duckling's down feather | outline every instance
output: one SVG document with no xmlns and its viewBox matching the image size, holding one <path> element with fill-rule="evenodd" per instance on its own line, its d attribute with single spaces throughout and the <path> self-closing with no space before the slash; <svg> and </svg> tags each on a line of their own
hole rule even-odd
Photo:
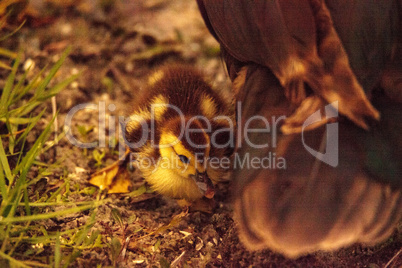
<svg viewBox="0 0 402 268">
<path fill-rule="evenodd" d="M 189 153 L 188 157 L 203 156 L 210 158 L 229 158 L 232 154 L 234 145 L 233 130 L 234 117 L 227 100 L 223 99 L 205 80 L 200 72 L 189 66 L 168 66 L 155 73 L 155 78 L 136 100 L 132 105 L 134 109 L 125 125 L 125 136 L 127 144 L 136 155 L 138 162 L 147 159 L 153 159 L 148 167 L 139 167 L 145 178 L 156 191 L 174 198 L 196 199 L 201 197 L 192 180 L 172 169 L 164 169 L 158 164 L 158 160 L 162 159 L 162 151 L 166 155 L 167 151 L 178 154 L 177 148 L 173 150 L 158 148 L 163 140 L 170 136 L 179 137 L 183 150 Z M 215 167 L 207 166 L 206 172 L 214 183 L 227 177 L 230 167 Z M 198 131 L 188 131 L 184 128 L 188 127 Z M 208 145 L 206 150 L 204 145 Z M 215 144 L 224 146 L 215 146 Z"/>
</svg>

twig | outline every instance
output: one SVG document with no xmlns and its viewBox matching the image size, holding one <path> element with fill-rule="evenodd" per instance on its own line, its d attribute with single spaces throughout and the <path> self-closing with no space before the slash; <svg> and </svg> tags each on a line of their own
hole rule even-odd
<svg viewBox="0 0 402 268">
<path fill-rule="evenodd" d="M 171 264 L 170 266 L 173 267 L 178 267 L 179 263 L 182 261 L 184 254 L 185 256 L 186 251 L 183 251 Z"/>
<path fill-rule="evenodd" d="M 56 96 L 52 96 L 54 97 L 51 97 L 52 109 L 52 114 L 55 119 L 53 125 L 54 123 L 54 130 L 55 134 L 54 141 L 55 144 L 58 144 L 58 138 L 57 140 L 58 132 L 58 120 L 56 114 L 57 111 Z"/>
<path fill-rule="evenodd" d="M 390 265 L 398 256 L 402 251 L 402 247 L 391 259 L 384 267 L 384 268 L 388 268 Z"/>
</svg>

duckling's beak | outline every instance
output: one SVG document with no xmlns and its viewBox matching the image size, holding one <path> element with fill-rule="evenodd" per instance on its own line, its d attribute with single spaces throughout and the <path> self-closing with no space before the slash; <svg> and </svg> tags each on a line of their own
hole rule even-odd
<svg viewBox="0 0 402 268">
<path fill-rule="evenodd" d="M 201 173 L 197 171 L 195 175 L 192 176 L 192 177 L 195 181 L 201 193 L 203 193 L 205 197 L 211 199 L 214 197 L 215 191 L 212 182 L 208 176 L 206 172 Z"/>
</svg>

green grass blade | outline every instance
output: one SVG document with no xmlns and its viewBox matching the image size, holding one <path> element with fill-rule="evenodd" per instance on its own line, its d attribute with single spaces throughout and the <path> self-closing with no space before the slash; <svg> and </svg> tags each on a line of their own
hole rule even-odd
<svg viewBox="0 0 402 268">
<path fill-rule="evenodd" d="M 19 79 L 17 83 L 14 87 L 9 98 L 9 105 L 16 102 L 15 100 L 15 96 L 19 94 L 24 88 L 24 83 L 26 80 L 27 75 L 29 70 L 26 70 Z"/>
<path fill-rule="evenodd" d="M 8 122 L 6 123 L 9 135 L 9 139 L 8 148 L 9 154 L 14 154 L 14 150 L 16 143 L 15 134 L 18 130 L 18 125 L 14 124 L 10 124 L 10 122 Z"/>
<path fill-rule="evenodd" d="M 16 142 L 17 144 L 24 140 L 25 140 L 25 138 L 29 133 L 36 125 L 40 119 L 41 119 L 43 115 L 46 110 L 47 109 L 43 109 L 40 113 L 40 114 L 36 116 L 31 118 L 32 119 L 30 123 L 26 128 L 25 130 L 20 136 L 17 140 Z"/>
<path fill-rule="evenodd" d="M 21 29 L 24 24 L 25 24 L 26 20 L 24 20 L 15 30 L 10 33 L 6 35 L 1 37 L 0 40 L 1 41 L 5 40 L 16 33 L 17 32 Z"/>
<path fill-rule="evenodd" d="M 42 132 L 35 142 L 32 147 L 23 158 L 19 164 L 17 165 L 17 169 L 23 170 L 24 169 L 29 170 L 35 158 L 39 153 L 42 148 L 51 128 L 56 117 L 53 117 L 52 119 L 47 126 Z"/>
<path fill-rule="evenodd" d="M 43 102 L 35 101 L 31 101 L 27 103 L 11 111 L 10 110 L 10 115 L 12 115 L 12 117 L 20 118 L 26 115 L 42 103 Z M 22 124 L 24 124 L 23 122 Z"/>
<path fill-rule="evenodd" d="M 81 254 L 81 251 L 78 251 L 74 250 L 70 256 L 68 260 L 64 265 L 63 268 L 67 268 L 71 266 L 69 265 L 74 262 Z"/>
<path fill-rule="evenodd" d="M 80 72 L 79 74 L 73 75 L 66 79 L 54 86 L 46 92 L 43 96 L 38 98 L 39 101 L 43 101 L 54 96 L 67 86 L 72 82 L 78 78 L 81 74 Z"/>
<path fill-rule="evenodd" d="M 17 58 L 17 53 L 14 52 L 7 49 L 3 48 L 0 47 L 0 55 L 3 56 L 14 59 L 15 58 Z"/>
<path fill-rule="evenodd" d="M 54 65 L 49 72 L 49 73 L 38 87 L 35 93 L 35 95 L 37 98 L 41 98 L 45 91 L 45 89 L 51 80 L 55 75 L 70 52 L 71 50 L 71 46 L 70 46 L 63 52 L 60 58 Z"/>
<path fill-rule="evenodd" d="M 6 184 L 4 172 L 2 163 L 1 165 L 0 163 L 0 192 L 4 201 L 6 199 L 8 198 L 8 192 Z"/>
<path fill-rule="evenodd" d="M 5 218 L 2 220 L 2 224 L 7 217 L 12 217 L 15 213 L 18 204 L 20 203 L 22 195 L 21 193 L 22 187 L 20 186 L 24 183 L 20 176 L 20 178 L 16 181 L 16 182 L 13 188 L 9 188 L 8 198 L 0 208 L 0 216 L 4 217 Z"/>
<path fill-rule="evenodd" d="M 56 199 L 57 195 L 64 189 L 67 183 L 68 182 L 64 182 L 59 188 L 58 186 L 58 189 L 52 193 L 52 194 L 46 201 L 46 202 L 50 202 L 51 200 Z"/>
<path fill-rule="evenodd" d="M 14 63 L 11 73 L 8 76 L 0 98 L 0 114 L 4 113 L 8 108 L 9 98 L 11 91 L 13 88 L 13 86 L 17 69 L 18 69 L 19 63 L 20 62 L 19 57 L 18 57 Z"/>
<path fill-rule="evenodd" d="M 30 268 L 30 266 L 26 265 L 22 262 L 19 261 L 4 253 L 0 251 L 0 258 L 4 258 L 4 259 L 8 260 L 12 268 L 13 267 L 17 267 Z"/>
<path fill-rule="evenodd" d="M 93 204 L 94 201 L 82 201 L 80 202 L 78 201 L 73 203 L 67 202 L 31 202 L 28 204 L 32 207 L 47 207 L 64 206 L 68 206 L 79 205 L 77 206 L 84 205 L 88 205 Z M 103 199 L 104 203 L 106 203 L 110 202 L 111 199 L 105 198 L 107 199 Z M 19 206 L 25 206 L 25 204 L 24 203 L 20 203 Z"/>
<path fill-rule="evenodd" d="M 7 119 L 1 120 L 0 121 L 5 123 L 8 122 L 11 124 L 13 124 L 22 125 L 31 123 L 31 122 L 35 120 L 32 118 L 22 118 L 16 117 L 12 117 Z"/>
<path fill-rule="evenodd" d="M 60 243 L 61 245 L 60 236 L 59 230 L 57 233 L 55 247 L 55 262 L 54 266 L 55 268 L 59 268 L 61 263 L 61 250 Z"/>
<path fill-rule="evenodd" d="M 38 82 L 40 77 L 41 77 L 45 70 L 45 68 L 43 68 L 26 86 L 19 92 L 17 96 L 13 101 L 16 102 L 19 100 L 29 92 Z"/>
<path fill-rule="evenodd" d="M 0 68 L 7 69 L 8 70 L 12 70 L 12 67 L 11 67 L 5 63 L 1 61 L 0 62 Z"/>
<path fill-rule="evenodd" d="M 77 213 L 94 208 L 95 204 L 90 204 L 92 205 L 86 205 L 72 208 L 60 211 L 51 212 L 44 214 L 39 214 L 26 216 L 14 217 L 8 217 L 3 219 L 2 222 L 3 224 L 7 224 L 19 222 L 33 221 L 44 220 L 56 217 L 58 217 L 70 214 Z"/>
<path fill-rule="evenodd" d="M 0 143 L 0 165 L 1 165 L 3 170 L 5 174 L 7 179 L 11 182 L 13 182 L 12 181 L 14 177 L 12 174 L 8 161 L 3 145 L 2 140 Z M 0 182 L 1 184 L 1 180 Z M 11 185 L 11 183 L 9 184 Z"/>
<path fill-rule="evenodd" d="M 36 244 L 41 243 L 45 245 L 49 245 L 50 244 L 57 239 L 58 236 L 60 237 L 67 236 L 73 236 L 79 231 L 85 228 L 87 228 L 87 224 L 82 226 L 74 228 L 75 229 L 70 229 L 63 231 L 58 231 L 59 235 L 57 235 L 57 231 L 55 234 L 52 233 L 45 237 L 46 236 L 37 236 L 33 237 L 29 235 L 25 234 L 27 236 L 17 237 L 12 237 L 11 236 L 10 241 L 16 241 L 20 240 L 23 242 L 32 244 Z M 23 230 L 19 230 L 22 232 L 32 231 L 34 229 L 36 230 L 37 226 L 32 226 L 29 230 L 26 228 Z"/>
<path fill-rule="evenodd" d="M 21 194 L 22 187 L 26 187 L 26 177 L 36 157 L 40 152 L 44 144 L 44 141 L 47 137 L 50 131 L 51 126 L 55 118 L 54 117 L 35 142 L 32 147 L 22 159 L 20 163 L 16 166 L 15 170 L 20 173 L 19 178 L 16 182 L 16 184 L 9 196 L 6 204 L 12 203 L 11 208 L 7 214 L 7 218 L 3 220 L 5 220 L 13 216 L 21 198 Z M 6 216 L 4 213 L 6 208 L 3 205 L 0 209 L 1 215 Z M 8 180 L 10 181 L 9 185 L 13 185 L 13 180 Z"/>
<path fill-rule="evenodd" d="M 24 199 L 25 207 L 25 211 L 27 215 L 31 215 L 31 210 L 29 204 L 29 197 L 28 192 L 26 187 L 24 187 Z"/>
</svg>

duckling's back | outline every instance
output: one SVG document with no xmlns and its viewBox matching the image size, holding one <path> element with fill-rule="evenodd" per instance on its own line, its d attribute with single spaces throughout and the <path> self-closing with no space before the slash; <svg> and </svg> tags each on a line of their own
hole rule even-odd
<svg viewBox="0 0 402 268">
<path fill-rule="evenodd" d="M 156 72 L 154 74 L 151 78 L 150 86 L 144 94 L 139 103 L 148 103 L 156 96 L 161 96 L 162 98 L 166 98 L 168 104 L 176 107 L 182 112 L 184 116 L 205 116 L 209 119 L 211 119 L 215 116 L 229 113 L 228 112 L 228 104 L 211 87 L 205 80 L 201 72 L 191 66 L 183 65 L 179 65 L 175 66 L 167 66 Z M 178 111 L 173 108 L 169 110 L 165 116 L 168 117 L 177 116 Z"/>
</svg>

